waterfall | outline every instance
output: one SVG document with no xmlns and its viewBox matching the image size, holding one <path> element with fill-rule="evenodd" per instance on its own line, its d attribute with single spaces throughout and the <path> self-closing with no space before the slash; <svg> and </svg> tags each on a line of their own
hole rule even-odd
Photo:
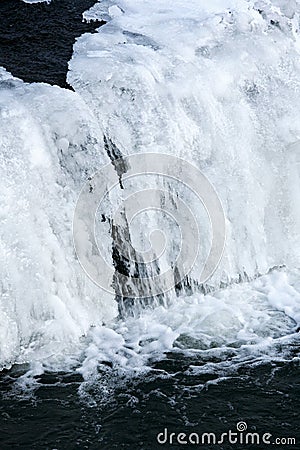
<svg viewBox="0 0 300 450">
<path fill-rule="evenodd" d="M 240 280 L 251 279 L 279 265 L 298 269 L 300 251 L 299 158 L 300 122 L 299 3 L 279 1 L 215 0 L 207 2 L 175 0 L 166 5 L 165 1 L 116 0 L 99 2 L 84 14 L 86 20 L 100 19 L 108 22 L 94 34 L 85 34 L 76 41 L 67 79 L 75 92 L 40 83 L 27 84 L 0 70 L 1 105 L 1 238 L 0 363 L 2 367 L 33 360 L 50 360 L 56 353 L 58 362 L 65 355 L 81 353 L 81 339 L 91 327 L 109 323 L 119 312 L 123 313 L 129 306 L 139 311 L 153 301 L 155 305 L 172 303 L 176 296 L 201 290 L 207 292 Z M 225 246 L 221 245 L 214 269 L 208 278 L 201 278 L 216 233 L 223 234 L 222 215 L 218 214 L 220 227 L 212 231 L 209 202 L 201 201 L 193 184 L 197 177 L 182 176 L 181 167 L 173 164 L 174 159 L 183 161 L 183 172 L 188 164 L 208 183 L 211 201 L 224 213 Z M 74 213 L 80 197 L 87 201 L 80 217 L 95 225 L 95 234 L 90 245 L 75 251 L 72 234 Z M 100 288 L 93 275 L 99 256 L 93 252 L 96 243 L 101 249 L 106 266 L 110 268 L 111 283 L 106 291 Z M 184 262 L 194 250 L 194 242 L 189 239 L 182 265 L 177 265 L 175 256 L 181 251 L 181 231 L 186 230 L 196 237 L 197 257 L 186 271 Z M 149 153 L 154 161 L 167 157 L 157 171 L 147 170 Z M 155 278 L 171 270 L 173 283 L 166 286 Z M 139 258 L 138 253 L 151 254 L 149 244 L 154 244 L 153 256 L 157 257 L 160 249 L 164 250 L 157 260 Z M 95 208 L 101 180 L 105 180 L 103 201 Z M 136 177 L 132 157 L 144 171 L 141 176 Z M 200 235 L 192 234 L 188 226 L 195 222 Z M 140 206 L 140 215 L 131 215 L 133 206 Z M 80 232 L 89 237 L 91 230 L 83 227 Z M 82 267 L 82 254 L 90 268 Z M 136 290 L 135 279 L 145 285 Z M 90 202 L 95 209 L 91 217 Z M 119 273 L 127 278 L 120 282 Z"/>
</svg>

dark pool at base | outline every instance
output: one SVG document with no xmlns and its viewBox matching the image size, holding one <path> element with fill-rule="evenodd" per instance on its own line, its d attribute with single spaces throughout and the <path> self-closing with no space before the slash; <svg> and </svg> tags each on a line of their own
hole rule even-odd
<svg viewBox="0 0 300 450">
<path fill-rule="evenodd" d="M 200 445 L 200 448 L 210 449 L 241 450 L 251 449 L 262 450 L 266 448 L 300 448 L 299 402 L 300 398 L 299 362 L 269 363 L 252 368 L 248 367 L 241 368 L 235 377 L 215 383 L 208 383 L 203 389 L 196 387 L 215 377 L 211 374 L 193 376 L 184 374 L 185 359 L 175 359 L 172 363 L 177 370 L 172 377 L 148 376 L 138 382 L 131 381 L 108 396 L 106 400 L 97 402 L 101 388 L 101 380 L 90 387 L 90 393 L 95 402 L 92 407 L 78 396 L 78 389 L 82 381 L 78 374 L 46 374 L 39 378 L 40 385 L 32 398 L 25 398 L 9 395 L 14 381 L 14 371 L 3 374 L 0 386 L 1 399 L 0 406 L 0 434 L 1 450 L 22 449 L 56 450 L 83 449 L 141 449 L 150 450 L 158 448 L 197 448 L 196 445 L 158 444 L 156 438 L 158 433 L 163 432 L 166 427 L 168 432 L 183 433 L 215 433 L 218 437 L 230 429 L 235 432 L 237 423 L 243 421 L 247 423 L 247 432 L 257 432 L 261 436 L 266 433 L 272 434 L 271 442 L 277 438 L 296 437 L 296 445 L 242 445 L 238 444 Z M 163 363 L 169 369 L 170 360 Z M 105 387 L 108 379 L 104 375 Z"/>
</svg>

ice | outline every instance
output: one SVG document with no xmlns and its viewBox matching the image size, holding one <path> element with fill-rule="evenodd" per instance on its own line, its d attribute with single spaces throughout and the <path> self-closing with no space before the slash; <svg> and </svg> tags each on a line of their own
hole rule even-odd
<svg viewBox="0 0 300 450">
<path fill-rule="evenodd" d="M 2 70 L 0 74 L 0 98 L 1 146 L 0 169 L 1 173 L 0 214 L 1 227 L 0 246 L 1 275 L 0 326 L 0 366 L 7 365 L 14 361 L 30 361 L 30 354 L 35 352 L 45 359 L 50 355 L 78 348 L 80 337 L 86 333 L 91 325 L 100 324 L 117 314 L 114 299 L 108 298 L 86 277 L 76 259 L 72 238 L 72 222 L 76 200 L 83 181 L 104 159 L 102 136 L 93 117 L 84 102 L 73 92 L 42 84 L 26 84 L 12 77 Z"/>
<path fill-rule="evenodd" d="M 0 318 L 0 367 L 8 367 L 14 363 L 31 362 L 33 374 L 77 366 L 85 379 L 95 378 L 100 364 L 107 363 L 127 370 L 142 371 L 168 351 L 204 354 L 220 354 L 224 366 L 228 347 L 238 363 L 257 358 L 278 357 L 281 345 L 295 339 L 299 313 L 300 193 L 299 172 L 300 125 L 299 2 L 229 0 L 195 1 L 157 1 L 118 0 L 99 2 L 84 15 L 86 20 L 102 19 L 109 21 L 94 34 L 84 34 L 75 44 L 68 79 L 75 92 L 39 83 L 27 84 L 0 70 L 1 171 L 0 210 L 1 232 L 0 240 L 1 282 Z M 213 184 L 222 202 L 226 216 L 227 238 L 224 256 L 207 289 L 214 288 L 206 296 L 197 290 L 202 260 L 193 267 L 190 296 L 171 293 L 168 301 L 148 303 L 141 308 L 133 307 L 133 315 L 116 320 L 117 306 L 115 299 L 94 285 L 78 264 L 73 245 L 72 223 L 76 200 L 87 178 L 112 159 L 112 154 L 127 155 L 146 152 L 167 153 L 193 163 Z M 163 230 L 170 238 L 160 263 L 161 270 L 170 266 L 177 248 L 175 239 L 179 231 L 164 214 L 146 211 L 129 231 L 132 243 L 143 248 L 152 230 Z M 189 206 L 201 225 L 205 214 L 204 208 L 186 188 L 153 176 L 123 183 L 129 193 L 151 187 L 168 189 Z M 101 223 L 97 236 L 111 265 L 113 243 L 108 221 Z M 106 200 L 107 214 L 123 200 L 123 189 L 118 186 Z M 203 260 L 210 238 L 207 223 L 203 232 Z M 287 266 L 286 270 L 276 271 L 255 280 L 257 276 L 276 266 Z M 248 283 L 233 283 L 253 279 Z"/>
<path fill-rule="evenodd" d="M 77 40 L 69 67 L 68 81 L 93 110 L 101 126 L 124 155 L 147 152 L 166 153 L 179 156 L 196 165 L 211 181 L 219 195 L 227 217 L 227 241 L 224 257 L 210 284 L 214 286 L 265 273 L 272 267 L 279 266 L 299 267 L 300 248 L 299 165 L 300 116 L 299 15 L 299 2 L 228 0 L 216 0 L 208 2 L 175 0 L 171 2 L 159 1 L 109 0 L 97 3 L 83 16 L 88 20 L 99 18 L 109 21 L 94 34 L 86 34 Z M 196 213 L 200 210 L 199 203 L 176 188 Z M 197 282 L 201 269 L 196 263 L 190 277 Z M 163 227 L 170 237 L 174 234 L 174 227 Z M 142 227 L 146 229 L 151 220 L 146 215 Z M 167 255 L 161 264 L 166 266 L 172 263 Z M 161 229 L 163 224 L 157 217 L 156 228 Z M 202 234 L 208 242 L 208 235 L 205 229 Z"/>
</svg>

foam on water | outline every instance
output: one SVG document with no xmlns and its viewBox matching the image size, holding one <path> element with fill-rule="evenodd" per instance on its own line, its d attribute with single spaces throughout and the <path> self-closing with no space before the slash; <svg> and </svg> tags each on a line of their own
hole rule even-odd
<svg viewBox="0 0 300 450">
<path fill-rule="evenodd" d="M 167 353 L 176 353 L 195 357 L 194 363 L 206 361 L 212 367 L 225 375 L 234 370 L 242 363 L 250 364 L 273 359 L 284 359 L 286 355 L 282 348 L 293 342 L 299 342 L 298 328 L 300 317 L 300 291 L 299 272 L 275 271 L 250 283 L 238 284 L 210 295 L 195 294 L 191 296 L 180 296 L 168 307 L 159 306 L 152 310 L 146 310 L 138 317 L 121 320 L 108 327 L 97 327 L 91 331 L 89 338 L 91 341 L 84 353 L 85 358 L 79 371 L 86 380 L 97 379 L 100 365 L 109 363 L 120 373 L 138 374 L 152 369 L 153 361 L 165 358 Z M 208 370 L 199 364 L 198 370 Z"/>
<path fill-rule="evenodd" d="M 47 2 L 45 3 L 49 3 L 52 1 L 50 0 L 22 0 L 23 2 L 31 4 L 38 3 Z"/>
</svg>

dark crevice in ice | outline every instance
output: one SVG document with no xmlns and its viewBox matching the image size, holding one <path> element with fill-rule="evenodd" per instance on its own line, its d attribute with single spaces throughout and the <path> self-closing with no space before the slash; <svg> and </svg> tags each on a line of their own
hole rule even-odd
<svg viewBox="0 0 300 450">
<path fill-rule="evenodd" d="M 105 22 L 94 22 L 88 23 L 82 21 L 82 13 L 95 4 L 95 0 L 52 0 L 50 4 L 44 3 L 28 4 L 18 0 L 0 0 L 0 65 L 6 68 L 14 76 L 22 79 L 27 82 L 45 82 L 49 84 L 72 89 L 65 80 L 68 68 L 68 62 L 72 56 L 74 43 L 76 38 L 87 32 L 92 32 Z"/>
<path fill-rule="evenodd" d="M 104 148 L 112 163 L 112 164 L 118 175 L 121 189 L 123 189 L 122 179 L 122 175 L 127 172 L 128 168 L 129 168 L 127 163 L 123 156 L 122 152 L 119 149 L 115 144 L 108 136 L 104 135 Z"/>
</svg>

